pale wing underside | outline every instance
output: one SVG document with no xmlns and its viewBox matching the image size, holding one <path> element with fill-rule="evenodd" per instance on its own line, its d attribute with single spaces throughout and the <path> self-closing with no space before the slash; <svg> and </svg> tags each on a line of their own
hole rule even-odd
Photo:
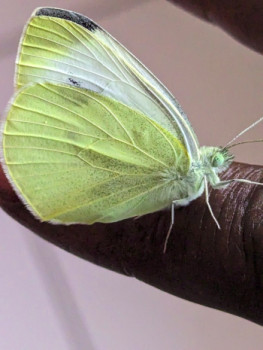
<svg viewBox="0 0 263 350">
<path fill-rule="evenodd" d="M 90 91 L 73 87 L 44 83 L 22 88 L 13 99 L 7 118 L 3 135 L 3 145 L 5 162 L 11 182 L 18 193 L 37 217 L 44 221 L 53 221 L 68 223 L 76 222 L 80 223 L 107 222 L 118 221 L 126 218 L 159 210 L 170 204 L 175 195 L 172 190 L 174 186 L 174 179 L 167 177 L 167 171 L 173 170 L 175 174 L 185 176 L 189 168 L 189 160 L 186 150 L 179 140 L 143 114 L 111 99 Z"/>
<path fill-rule="evenodd" d="M 34 13 L 25 29 L 18 54 L 17 60 L 16 83 L 18 88 L 32 82 L 48 81 L 55 83 L 63 83 L 91 90 L 112 98 L 140 111 L 169 131 L 181 141 L 187 149 L 191 160 L 197 159 L 199 155 L 197 139 L 186 117 L 177 102 L 165 87 L 131 54 L 104 30 L 84 16 L 68 11 L 49 8 L 41 8 Z"/>
</svg>

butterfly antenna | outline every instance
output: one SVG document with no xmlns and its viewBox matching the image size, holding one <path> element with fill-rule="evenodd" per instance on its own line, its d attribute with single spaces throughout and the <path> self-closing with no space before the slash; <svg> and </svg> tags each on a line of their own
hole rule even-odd
<svg viewBox="0 0 263 350">
<path fill-rule="evenodd" d="M 209 202 L 209 195 L 208 186 L 208 182 L 206 177 L 204 177 L 205 189 L 205 193 L 206 203 L 210 212 L 211 215 L 219 230 L 221 229 L 221 228 L 214 214 L 211 206 Z"/>
<path fill-rule="evenodd" d="M 263 139 L 258 139 L 256 140 L 248 140 L 232 144 L 230 146 L 226 147 L 225 148 L 229 149 L 236 146 L 244 144 L 252 143 L 256 143 L 263 142 Z"/>
<path fill-rule="evenodd" d="M 254 127 L 262 121 L 263 121 L 263 117 L 260 118 L 245 129 L 242 131 L 237 135 L 230 141 L 228 142 L 224 148 L 230 148 L 229 145 L 230 145 L 238 138 L 248 131 Z"/>
<path fill-rule="evenodd" d="M 165 254 L 166 253 L 167 245 L 171 232 L 172 228 L 174 224 L 174 212 L 175 206 L 174 202 L 172 202 L 171 211 L 171 221 L 169 229 L 167 233 L 164 245 L 163 253 Z"/>
</svg>

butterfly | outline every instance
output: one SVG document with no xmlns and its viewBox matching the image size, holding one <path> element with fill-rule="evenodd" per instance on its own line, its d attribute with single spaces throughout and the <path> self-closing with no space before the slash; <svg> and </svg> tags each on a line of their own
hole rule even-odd
<svg viewBox="0 0 263 350">
<path fill-rule="evenodd" d="M 16 91 L 9 105 L 2 130 L 3 167 L 13 188 L 30 211 L 41 221 L 64 224 L 92 224 L 96 222 L 109 223 L 143 215 L 166 208 L 171 207 L 171 225 L 165 243 L 165 249 L 174 220 L 174 206 L 185 206 L 205 192 L 207 205 L 216 224 L 220 227 L 209 203 L 208 183 L 214 188 L 221 188 L 233 181 L 253 182 L 244 179 L 220 180 L 219 173 L 228 168 L 234 158 L 229 149 L 236 137 L 225 147 L 201 147 L 187 117 L 174 97 L 154 75 L 122 45 L 103 29 L 87 17 L 71 11 L 53 8 L 39 8 L 34 11 L 25 28 L 19 46 L 16 63 L 15 82 Z M 259 123 L 262 118 L 247 129 Z"/>
</svg>

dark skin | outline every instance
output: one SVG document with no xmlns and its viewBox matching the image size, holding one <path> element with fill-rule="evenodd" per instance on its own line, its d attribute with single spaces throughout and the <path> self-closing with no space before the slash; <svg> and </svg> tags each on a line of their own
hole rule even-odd
<svg viewBox="0 0 263 350">
<path fill-rule="evenodd" d="M 215 190 L 211 192 L 210 202 L 222 229 L 218 230 L 210 215 L 203 196 L 194 201 L 189 205 L 176 210 L 174 223 L 166 253 L 163 255 L 163 246 L 170 222 L 170 211 L 162 211 L 144 216 L 136 220 L 131 219 L 111 224 L 78 225 L 66 226 L 41 223 L 31 215 L 18 198 L 9 184 L 0 167 L 0 206 L 13 218 L 46 240 L 86 260 L 120 273 L 132 276 L 160 289 L 179 297 L 246 318 L 259 324 L 263 324 L 263 228 L 262 224 L 263 216 L 263 187 L 235 183 L 222 190 Z M 258 19 L 263 18 L 263 7 L 261 0 L 197 0 L 174 0 L 173 2 L 203 18 L 219 25 L 248 46 L 262 53 L 263 46 L 263 27 Z M 263 167 L 237 163 L 233 163 L 229 169 L 222 175 L 222 179 L 245 178 L 255 181 L 263 182 Z"/>
<path fill-rule="evenodd" d="M 263 52 L 263 28 L 262 24 L 263 4 L 262 0 L 169 0 L 170 2 L 175 4 L 205 20 L 219 26 L 241 42 L 251 48 L 261 53 Z"/>
</svg>

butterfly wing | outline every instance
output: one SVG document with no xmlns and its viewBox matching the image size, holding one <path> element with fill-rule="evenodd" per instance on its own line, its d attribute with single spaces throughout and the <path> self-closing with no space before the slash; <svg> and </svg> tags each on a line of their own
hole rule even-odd
<svg viewBox="0 0 263 350">
<path fill-rule="evenodd" d="M 32 212 L 43 221 L 70 223 L 112 222 L 162 209 L 170 204 L 172 200 L 180 195 L 174 180 L 175 175 L 186 176 L 190 162 L 187 151 L 182 143 L 168 131 L 142 113 L 110 98 L 86 89 L 49 83 L 36 83 L 19 90 L 10 105 L 3 134 L 4 167 L 16 191 Z"/>
<path fill-rule="evenodd" d="M 91 90 L 112 98 L 140 111 L 167 130 L 180 140 L 186 148 L 191 162 L 199 158 L 199 147 L 197 139 L 186 116 L 177 102 L 167 89 L 158 81 L 156 77 L 129 52 L 109 34 L 95 23 L 86 17 L 74 12 L 52 8 L 40 8 L 34 12 L 24 31 L 17 57 L 16 85 L 19 89 L 28 83 L 46 81 L 57 83 L 62 83 Z"/>
</svg>

